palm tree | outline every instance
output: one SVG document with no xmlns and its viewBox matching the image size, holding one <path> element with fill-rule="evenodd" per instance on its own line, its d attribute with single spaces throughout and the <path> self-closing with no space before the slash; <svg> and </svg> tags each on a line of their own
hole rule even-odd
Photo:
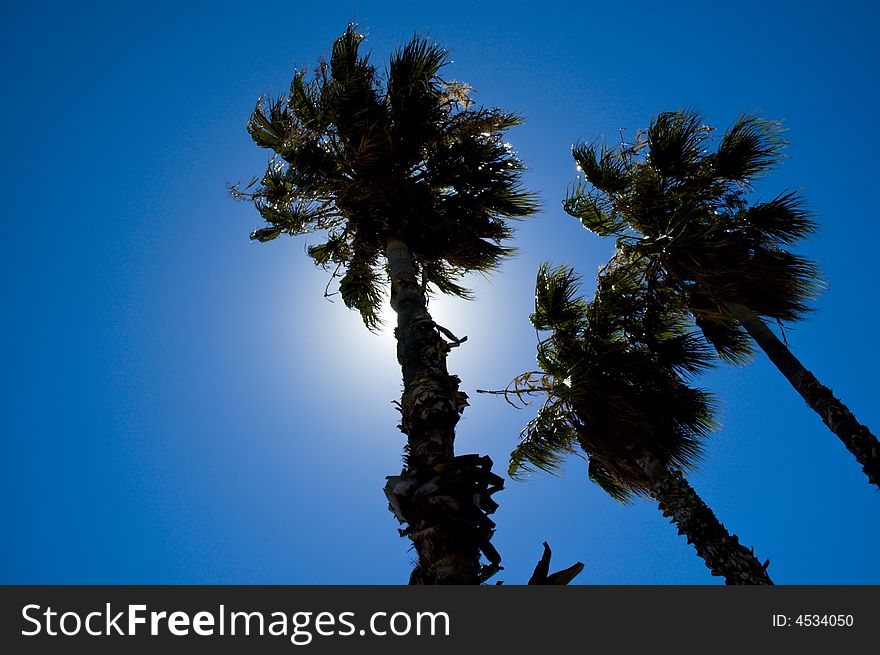
<svg viewBox="0 0 880 655">
<path fill-rule="evenodd" d="M 401 429 L 407 436 L 403 474 L 389 477 L 385 491 L 392 509 L 419 555 L 410 583 L 479 583 L 499 569 L 500 557 L 489 541 L 495 526 L 488 516 L 497 507 L 490 495 L 503 486 L 503 480 L 491 472 L 491 459 L 474 455 L 454 456 L 454 429 L 468 401 L 458 377 L 447 372 L 447 353 L 462 342 L 433 320 L 426 305 L 432 291 L 470 298 L 460 281 L 468 271 L 491 272 L 512 250 L 503 244 L 513 235 L 509 220 L 536 212 L 536 200 L 519 185 L 522 166 L 501 136 L 522 119 L 497 109 L 474 108 L 466 85 L 440 77 L 449 53 L 417 36 L 393 54 L 383 77 L 358 50 L 364 36 L 351 24 L 333 45 L 329 63 L 321 60 L 309 80 L 305 70 L 295 73 L 288 96 L 258 102 L 247 127 L 256 145 L 274 151 L 265 175 L 244 188 L 233 187 L 233 195 L 251 199 L 268 225 L 251 233 L 254 240 L 267 243 L 282 234 L 299 235 L 322 231 L 327 239 L 307 249 L 317 265 L 333 271 L 344 305 L 358 311 L 369 330 L 381 328 L 379 313 L 390 283 L 390 303 L 397 316 L 397 356 L 402 370 Z M 481 551 L 489 563 L 481 565 Z"/>
<path fill-rule="evenodd" d="M 691 469 L 701 454 L 701 443 L 713 426 L 713 404 L 709 394 L 688 386 L 682 378 L 706 367 L 709 352 L 696 335 L 687 330 L 679 314 L 668 310 L 663 287 L 654 286 L 649 272 L 625 252 L 619 252 L 601 275 L 594 300 L 590 304 L 577 297 L 579 281 L 571 268 L 542 265 L 537 276 L 535 310 L 530 319 L 536 330 L 550 332 L 538 345 L 538 363 L 542 370 L 519 376 L 508 394 L 545 393 L 547 401 L 524 430 L 510 460 L 510 474 L 515 477 L 532 470 L 557 471 L 565 457 L 580 450 L 588 456 L 588 476 L 615 499 L 626 503 L 634 494 L 653 498 L 697 552 L 714 575 L 723 576 L 728 584 L 772 584 L 764 565 L 728 531 L 686 481 L 681 469 Z"/>
<path fill-rule="evenodd" d="M 764 322 L 790 323 L 802 319 L 822 283 L 814 263 L 786 249 L 812 233 L 816 226 L 797 193 L 784 193 L 767 202 L 750 203 L 747 198 L 753 181 L 771 168 L 783 154 L 782 125 L 750 115 L 740 116 L 715 145 L 700 115 L 690 110 L 661 114 L 631 143 L 612 148 L 599 143 L 575 145 L 573 155 L 584 176 L 570 189 L 563 207 L 587 228 L 602 236 L 617 235 L 619 244 L 630 249 L 635 257 L 650 260 L 657 268 L 657 277 L 670 288 L 670 300 L 691 313 L 702 333 L 722 358 L 732 363 L 745 362 L 755 342 L 861 465 L 870 482 L 880 487 L 880 443 L 868 428 L 857 421 L 852 412 L 809 372 Z"/>
</svg>

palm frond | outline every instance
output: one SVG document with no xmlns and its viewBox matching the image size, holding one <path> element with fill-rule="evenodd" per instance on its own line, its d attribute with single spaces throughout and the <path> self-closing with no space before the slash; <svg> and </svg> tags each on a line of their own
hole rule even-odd
<svg viewBox="0 0 880 655">
<path fill-rule="evenodd" d="M 550 403 L 543 406 L 536 416 L 521 433 L 519 444 L 510 455 L 508 474 L 514 478 L 522 478 L 525 474 L 539 470 L 553 474 L 557 473 L 567 456 L 575 453 L 575 432 L 557 404 Z"/>
<path fill-rule="evenodd" d="M 250 240 L 255 240 L 264 243 L 271 241 L 278 237 L 283 231 L 281 227 L 275 226 L 269 226 L 271 227 L 260 228 L 253 231 L 250 236 Z"/>
<path fill-rule="evenodd" d="M 602 237 L 619 234 L 628 227 L 627 222 L 615 212 L 612 203 L 600 193 L 589 189 L 583 180 L 577 180 L 566 192 L 566 196 L 562 204 L 564 211 L 579 220 L 584 227 Z"/>
<path fill-rule="evenodd" d="M 440 70 L 449 63 L 449 52 L 440 46 L 416 35 L 404 46 L 398 49 L 392 54 L 389 65 L 388 84 L 389 97 L 400 99 L 407 97 L 437 83 Z"/>
<path fill-rule="evenodd" d="M 287 137 L 293 126 L 293 120 L 286 108 L 286 102 L 283 96 L 275 100 L 263 98 L 258 99 L 256 106 L 247 122 L 247 130 L 255 143 L 260 147 L 274 149 L 280 146 Z"/>
<path fill-rule="evenodd" d="M 318 84 L 314 81 L 306 82 L 306 71 L 302 70 L 295 74 L 290 86 L 290 92 L 288 100 L 288 106 L 290 110 L 302 126 L 316 134 L 320 134 L 326 126 L 322 113 L 318 91 Z"/>
<path fill-rule="evenodd" d="M 743 211 L 741 217 L 751 231 L 755 239 L 768 239 L 774 243 L 786 245 L 791 245 L 807 237 L 817 229 L 817 225 L 812 218 L 811 214 L 805 207 L 805 201 L 796 192 L 786 192 L 767 202 L 755 204 Z"/>
<path fill-rule="evenodd" d="M 424 283 L 430 292 L 428 285 L 433 285 L 434 288 L 441 293 L 458 297 L 464 299 L 469 300 L 473 300 L 473 294 L 471 290 L 457 283 L 462 276 L 462 272 L 448 265 L 441 260 L 431 260 L 433 261 L 424 262 L 421 268 Z"/>
<path fill-rule="evenodd" d="M 680 178 L 687 175 L 703 154 L 702 146 L 707 130 L 700 114 L 692 110 L 682 110 L 674 112 L 660 113 L 651 123 L 647 131 L 649 151 L 647 156 L 651 166 L 665 176 Z"/>
<path fill-rule="evenodd" d="M 572 267 L 562 266 L 552 269 L 549 263 L 545 262 L 540 265 L 536 280 L 535 301 L 535 311 L 530 316 L 531 323 L 537 330 L 572 330 L 583 325 L 586 306 L 583 300 L 577 296 L 581 280 Z"/>
<path fill-rule="evenodd" d="M 364 37 L 356 24 L 350 23 L 342 35 L 335 40 L 332 47 L 330 63 L 330 72 L 334 80 L 345 80 L 351 76 L 366 63 L 366 59 L 360 60 L 358 51 Z"/>
<path fill-rule="evenodd" d="M 766 120 L 750 114 L 742 114 L 723 136 L 714 159 L 715 174 L 719 177 L 734 180 L 746 181 L 755 178 L 773 167 L 779 161 L 787 142 L 780 137 L 785 131 L 780 121 Z"/>
<path fill-rule="evenodd" d="M 622 481 L 613 475 L 609 470 L 605 468 L 597 458 L 593 457 L 589 457 L 588 472 L 589 479 L 595 483 L 612 498 L 624 504 L 631 502 L 634 491 L 631 486 L 628 485 L 626 481 Z"/>
<path fill-rule="evenodd" d="M 360 314 L 365 325 L 370 331 L 378 331 L 383 326 L 380 316 L 382 304 L 386 295 L 384 291 L 385 277 L 369 259 L 356 257 L 349 266 L 339 285 L 340 294 L 346 307 L 357 310 Z"/>
<path fill-rule="evenodd" d="M 627 169 L 626 161 L 617 150 L 608 148 L 604 143 L 599 144 L 595 142 L 590 144 L 581 143 L 575 144 L 572 148 L 572 155 L 578 167 L 584 174 L 586 181 L 603 193 L 612 194 L 623 192 L 628 188 L 630 180 Z"/>
<path fill-rule="evenodd" d="M 329 234 L 326 242 L 312 245 L 307 247 L 307 253 L 314 261 L 316 265 L 325 268 L 331 263 L 339 264 L 343 264 L 351 260 L 353 254 L 353 250 L 347 231 L 340 231 Z"/>
</svg>

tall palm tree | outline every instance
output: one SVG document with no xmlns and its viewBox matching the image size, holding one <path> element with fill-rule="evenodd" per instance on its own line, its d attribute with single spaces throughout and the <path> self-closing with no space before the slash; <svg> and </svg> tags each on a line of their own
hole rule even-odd
<svg viewBox="0 0 880 655">
<path fill-rule="evenodd" d="M 686 481 L 681 470 L 691 468 L 700 456 L 701 442 L 713 427 L 711 396 L 701 390 L 689 387 L 683 379 L 707 366 L 708 351 L 694 334 L 687 330 L 679 314 L 667 310 L 663 288 L 653 284 L 649 273 L 623 251 L 603 270 L 593 302 L 587 303 L 577 297 L 579 281 L 571 268 L 542 265 L 537 276 L 535 310 L 530 319 L 537 330 L 550 332 L 538 345 L 538 363 L 542 371 L 526 374 L 514 381 L 513 394 L 546 393 L 546 401 L 521 435 L 521 441 L 510 457 L 510 475 L 516 476 L 533 469 L 556 471 L 566 456 L 581 450 L 588 456 L 588 476 L 615 499 L 626 503 L 634 494 L 652 498 L 693 545 L 713 575 L 723 576 L 728 584 L 771 584 L 766 567 L 727 530 Z"/>
<path fill-rule="evenodd" d="M 268 225 L 253 232 L 251 239 L 267 243 L 282 234 L 299 235 L 322 231 L 326 240 L 307 249 L 316 264 L 334 272 L 344 304 L 358 311 L 369 330 L 380 329 L 379 313 L 390 285 L 390 303 L 397 316 L 397 357 L 402 369 L 401 429 L 407 436 L 403 474 L 389 477 L 386 491 L 392 511 L 403 524 L 419 555 L 411 583 L 479 583 L 499 569 L 500 557 L 489 541 L 495 526 L 488 516 L 497 506 L 490 496 L 504 485 L 502 479 L 491 472 L 491 459 L 474 455 L 454 456 L 454 429 L 467 402 L 458 377 L 447 372 L 447 353 L 462 342 L 433 320 L 426 305 L 432 291 L 470 298 L 460 281 L 468 271 L 490 272 L 512 250 L 504 244 L 512 235 L 509 219 L 534 214 L 537 201 L 519 185 L 522 166 L 501 135 L 521 122 L 519 116 L 499 110 L 474 107 L 468 96 L 469 86 L 440 77 L 449 55 L 437 45 L 416 37 L 392 54 L 384 77 L 358 51 L 364 36 L 351 24 L 333 45 L 329 63 L 322 59 L 310 79 L 305 71 L 295 73 L 288 96 L 258 102 L 247 127 L 256 145 L 274 151 L 265 175 L 244 188 L 232 188 L 233 195 L 251 199 Z M 481 551 L 489 562 L 481 564 Z"/>
<path fill-rule="evenodd" d="M 863 467 L 870 482 L 880 487 L 880 444 L 872 432 L 804 366 L 766 324 L 767 319 L 781 324 L 801 320 L 821 284 L 815 264 L 786 249 L 812 233 L 816 227 L 798 194 L 787 192 L 767 202 L 749 203 L 750 184 L 779 161 L 785 144 L 780 123 L 744 114 L 713 144 L 712 131 L 698 114 L 689 110 L 660 114 L 632 143 L 610 148 L 598 143 L 575 145 L 573 155 L 584 176 L 570 190 L 563 207 L 599 236 L 617 235 L 619 243 L 657 266 L 657 275 L 671 290 L 669 300 L 690 311 L 704 335 L 723 359 L 735 364 L 746 360 L 755 342 Z"/>
</svg>

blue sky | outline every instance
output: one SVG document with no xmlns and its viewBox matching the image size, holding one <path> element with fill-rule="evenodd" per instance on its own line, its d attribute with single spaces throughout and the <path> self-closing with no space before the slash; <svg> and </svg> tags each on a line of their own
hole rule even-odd
<svg viewBox="0 0 880 655">
<path fill-rule="evenodd" d="M 514 411 L 498 398 L 476 395 L 475 388 L 502 387 L 516 374 L 534 367 L 535 336 L 528 323 L 538 261 L 570 262 L 590 281 L 612 248 L 562 213 L 559 203 L 576 172 L 568 151 L 573 141 L 636 131 L 662 110 L 698 107 L 712 124 L 724 128 L 746 108 L 786 122 L 791 156 L 755 190 L 765 199 L 786 188 L 802 189 L 822 228 L 801 250 L 819 261 L 828 284 L 811 317 L 787 333 L 793 349 L 869 426 L 880 426 L 875 387 L 877 296 L 873 278 L 877 133 L 873 128 L 878 99 L 877 9 L 870 3 L 600 3 L 260 3 L 258 10 L 242 3 L 153 3 L 137 6 L 4 3 L 0 9 L 4 218 L 2 249 L 2 452 L 0 456 L 0 583 L 397 583 L 406 581 L 413 557 L 383 499 L 384 476 L 399 473 L 404 436 L 396 429 L 400 381 L 391 334 L 370 335 L 356 314 L 321 297 L 328 274 L 314 268 L 303 252 L 309 240 L 285 238 L 263 246 L 246 238 L 261 222 L 252 207 L 228 200 L 223 184 L 256 175 L 267 160 L 243 129 L 257 96 L 284 92 L 296 67 L 311 66 L 353 17 L 365 28 L 376 64 L 415 32 L 429 35 L 454 52 L 447 76 L 475 86 L 477 102 L 522 113 L 527 121 L 508 136 L 529 168 L 525 183 L 542 195 L 543 214 L 519 225 L 519 255 L 489 280 L 473 279 L 477 302 L 438 299 L 431 308 L 436 320 L 469 340 L 448 361 L 472 399 L 458 430 L 457 451 L 490 454 L 500 474 L 531 410 Z M 707 445 L 705 462 L 688 479 L 728 527 L 770 563 L 777 584 L 880 583 L 875 547 L 880 535 L 880 499 L 849 454 L 760 355 L 745 368 L 716 370 L 701 383 L 721 396 L 723 429 Z M 495 518 L 506 583 L 525 583 L 547 539 L 558 567 L 585 562 L 582 584 L 717 584 L 692 550 L 649 502 L 620 506 L 587 480 L 583 461 L 572 459 L 561 478 L 544 475 L 506 483 Z"/>
</svg>

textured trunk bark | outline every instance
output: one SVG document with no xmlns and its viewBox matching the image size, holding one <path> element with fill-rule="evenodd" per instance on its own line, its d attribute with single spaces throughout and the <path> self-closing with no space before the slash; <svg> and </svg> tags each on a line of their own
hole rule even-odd
<svg viewBox="0 0 880 655">
<path fill-rule="evenodd" d="M 773 585 L 766 569 L 769 561 L 762 565 L 756 557 L 754 551 L 741 545 L 736 535 L 731 535 L 709 507 L 701 499 L 679 471 L 665 469 L 651 481 L 651 496 L 658 502 L 659 508 L 678 528 L 679 534 L 686 536 L 687 541 L 692 544 L 713 575 L 724 577 L 727 585 Z"/>
<path fill-rule="evenodd" d="M 865 426 L 861 424 L 843 402 L 836 398 L 831 390 L 819 382 L 812 372 L 805 368 L 801 363 L 754 312 L 744 306 L 727 302 L 724 307 L 743 327 L 811 408 L 817 413 L 828 428 L 836 434 L 861 465 L 869 481 L 880 488 L 880 443 L 872 432 Z"/>
<path fill-rule="evenodd" d="M 454 343 L 447 342 L 428 312 L 424 291 L 419 283 L 415 263 L 407 246 L 399 240 L 389 240 L 385 246 L 391 281 L 391 305 L 397 315 L 397 353 L 403 376 L 403 392 L 400 407 L 402 418 L 400 428 L 408 437 L 403 475 L 389 477 L 385 490 L 392 512 L 408 527 L 400 532 L 410 537 L 418 554 L 418 561 L 410 580 L 410 584 L 478 584 L 499 569 L 500 558 L 489 542 L 495 526 L 487 516 L 498 506 L 489 497 L 503 486 L 503 480 L 491 473 L 491 459 L 474 455 L 454 457 L 454 429 L 467 402 L 467 396 L 459 390 L 459 378 L 447 372 L 446 357 Z M 490 565 L 480 566 L 480 551 L 487 555 Z"/>
</svg>

